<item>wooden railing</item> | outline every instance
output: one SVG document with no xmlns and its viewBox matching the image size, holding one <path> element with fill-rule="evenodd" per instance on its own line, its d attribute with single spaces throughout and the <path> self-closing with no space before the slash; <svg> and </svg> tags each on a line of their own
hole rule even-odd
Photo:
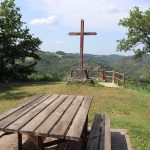
<svg viewBox="0 0 150 150">
<path fill-rule="evenodd" d="M 83 72 L 87 74 L 86 75 L 88 78 L 97 79 L 101 80 L 105 82 L 111 82 L 115 83 L 119 85 L 122 84 L 124 85 L 125 83 L 125 74 L 118 72 L 113 71 L 115 70 L 111 71 L 101 70 L 96 71 L 88 70 L 85 72 L 85 71 Z M 71 77 L 76 77 L 78 74 L 78 70 L 73 71 L 72 69 L 70 72 L 70 77 L 73 78 Z"/>
<path fill-rule="evenodd" d="M 111 82 L 118 84 L 116 85 L 123 84 L 124 86 L 125 82 L 125 74 L 119 72 L 111 71 L 107 71 L 103 70 L 102 73 L 102 78 L 101 79 L 106 82 L 109 81 L 113 81 Z"/>
</svg>

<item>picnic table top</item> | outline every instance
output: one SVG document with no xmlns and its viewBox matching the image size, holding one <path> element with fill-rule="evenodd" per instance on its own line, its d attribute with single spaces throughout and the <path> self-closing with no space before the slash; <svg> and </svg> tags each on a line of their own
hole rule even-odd
<svg viewBox="0 0 150 150">
<path fill-rule="evenodd" d="M 28 98 L 28 100 L 24 103 L 13 109 L 7 112 L 0 115 L 0 130 L 5 131 L 3 132 L 17 133 L 33 135 L 37 136 L 50 137 L 67 139 L 72 140 L 80 140 L 82 133 L 87 117 L 91 102 L 92 102 L 92 97 L 90 96 L 78 96 L 70 95 L 48 94 L 39 94 Z"/>
</svg>

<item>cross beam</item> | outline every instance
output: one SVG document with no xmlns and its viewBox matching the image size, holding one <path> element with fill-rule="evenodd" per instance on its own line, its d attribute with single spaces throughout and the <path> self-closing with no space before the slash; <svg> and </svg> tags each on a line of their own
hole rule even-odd
<svg viewBox="0 0 150 150">
<path fill-rule="evenodd" d="M 83 69 L 83 56 L 84 42 L 84 35 L 95 35 L 98 33 L 94 32 L 84 32 L 84 21 L 82 18 L 81 23 L 80 32 L 69 32 L 69 35 L 73 36 L 76 35 L 80 35 L 80 69 Z"/>
</svg>

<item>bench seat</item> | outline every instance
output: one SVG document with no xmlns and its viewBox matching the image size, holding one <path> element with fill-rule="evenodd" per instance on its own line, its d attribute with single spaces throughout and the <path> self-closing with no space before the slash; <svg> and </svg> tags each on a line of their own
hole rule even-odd
<svg viewBox="0 0 150 150">
<path fill-rule="evenodd" d="M 87 146 L 86 150 L 111 150 L 111 141 L 110 124 L 110 117 L 107 115 L 103 115 L 101 119 L 101 116 L 99 114 L 95 114 L 94 119 L 90 133 L 87 144 Z"/>
</svg>

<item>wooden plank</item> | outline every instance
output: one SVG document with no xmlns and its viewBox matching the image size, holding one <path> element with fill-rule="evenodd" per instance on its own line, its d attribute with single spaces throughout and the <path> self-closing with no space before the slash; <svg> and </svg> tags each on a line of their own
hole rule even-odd
<svg viewBox="0 0 150 150">
<path fill-rule="evenodd" d="M 34 131 L 49 115 L 63 102 L 68 95 L 62 95 L 60 96 L 56 99 L 54 103 L 53 103 L 46 108 L 34 118 L 27 124 L 22 128 L 21 127 L 20 132 L 24 133 L 22 132 L 30 133 Z"/>
<path fill-rule="evenodd" d="M 97 35 L 97 33 L 95 32 L 85 32 L 82 34 L 87 35 Z M 81 35 L 81 32 L 71 32 L 68 34 L 73 36 L 76 35 Z"/>
<path fill-rule="evenodd" d="M 111 150 L 111 139 L 110 124 L 110 117 L 107 115 L 103 115 L 102 126 L 101 136 L 100 141 L 100 146 L 99 150 Z"/>
<path fill-rule="evenodd" d="M 49 142 L 43 143 L 43 147 L 45 148 L 46 147 L 50 147 L 51 146 L 60 144 L 65 143 L 68 141 L 64 139 L 57 139 L 59 140 L 54 140 Z"/>
<path fill-rule="evenodd" d="M 37 115 L 44 109 L 49 105 L 60 95 L 57 94 L 55 94 L 49 97 L 44 101 L 31 110 L 27 113 L 18 119 L 7 127 L 6 126 L 5 131 L 9 131 L 14 132 L 12 131 L 17 131 L 31 120 Z"/>
<path fill-rule="evenodd" d="M 112 78 L 112 76 L 106 76 L 106 78 Z"/>
<path fill-rule="evenodd" d="M 64 114 L 67 108 L 68 108 L 75 98 L 75 96 L 71 95 L 69 95 L 61 105 L 47 118 L 34 132 L 35 136 L 36 135 L 48 136 L 49 131 L 52 129 L 59 120 L 63 114 L 63 112 Z"/>
<path fill-rule="evenodd" d="M 9 125 L 15 121 L 19 118 L 21 117 L 29 111 L 36 107 L 36 106 L 42 102 L 51 95 L 46 94 L 48 95 L 43 95 L 36 100 L 31 102 L 30 104 L 24 106 L 17 110 L 15 111 L 17 112 L 13 113 L 4 119 L 0 121 L 0 129 L 2 129 L 2 130 Z"/>
<path fill-rule="evenodd" d="M 52 136 L 57 138 L 61 138 L 65 137 L 65 135 L 73 119 L 76 114 L 76 113 L 78 110 L 78 109 L 80 106 L 84 98 L 84 96 L 77 96 L 73 102 L 66 111 L 63 115 L 62 117 L 52 130 L 49 134 L 49 136 Z"/>
<path fill-rule="evenodd" d="M 36 95 L 35 95 L 31 97 L 29 97 L 27 101 L 24 101 L 26 102 L 19 105 L 19 106 L 12 109 L 6 112 L 1 114 L 0 117 L 0 121 L 5 118 L 12 114 L 13 113 L 14 113 L 18 110 L 26 106 L 26 105 L 30 104 L 34 101 L 36 100 L 44 94 L 38 94 Z"/>
<path fill-rule="evenodd" d="M 73 121 L 71 126 L 66 135 L 66 139 L 75 140 L 80 140 L 84 125 L 87 118 L 87 115 L 92 101 L 92 97 L 88 96 L 86 96 L 83 102 L 82 103 L 82 104 L 77 113 Z"/>
<path fill-rule="evenodd" d="M 4 136 L 5 134 L 5 132 L 1 131 L 0 132 L 0 138 Z"/>
<path fill-rule="evenodd" d="M 92 126 L 89 137 L 86 150 L 98 150 L 99 146 L 100 134 L 100 130 L 101 116 L 99 114 L 95 114 L 94 120 Z"/>
</svg>

